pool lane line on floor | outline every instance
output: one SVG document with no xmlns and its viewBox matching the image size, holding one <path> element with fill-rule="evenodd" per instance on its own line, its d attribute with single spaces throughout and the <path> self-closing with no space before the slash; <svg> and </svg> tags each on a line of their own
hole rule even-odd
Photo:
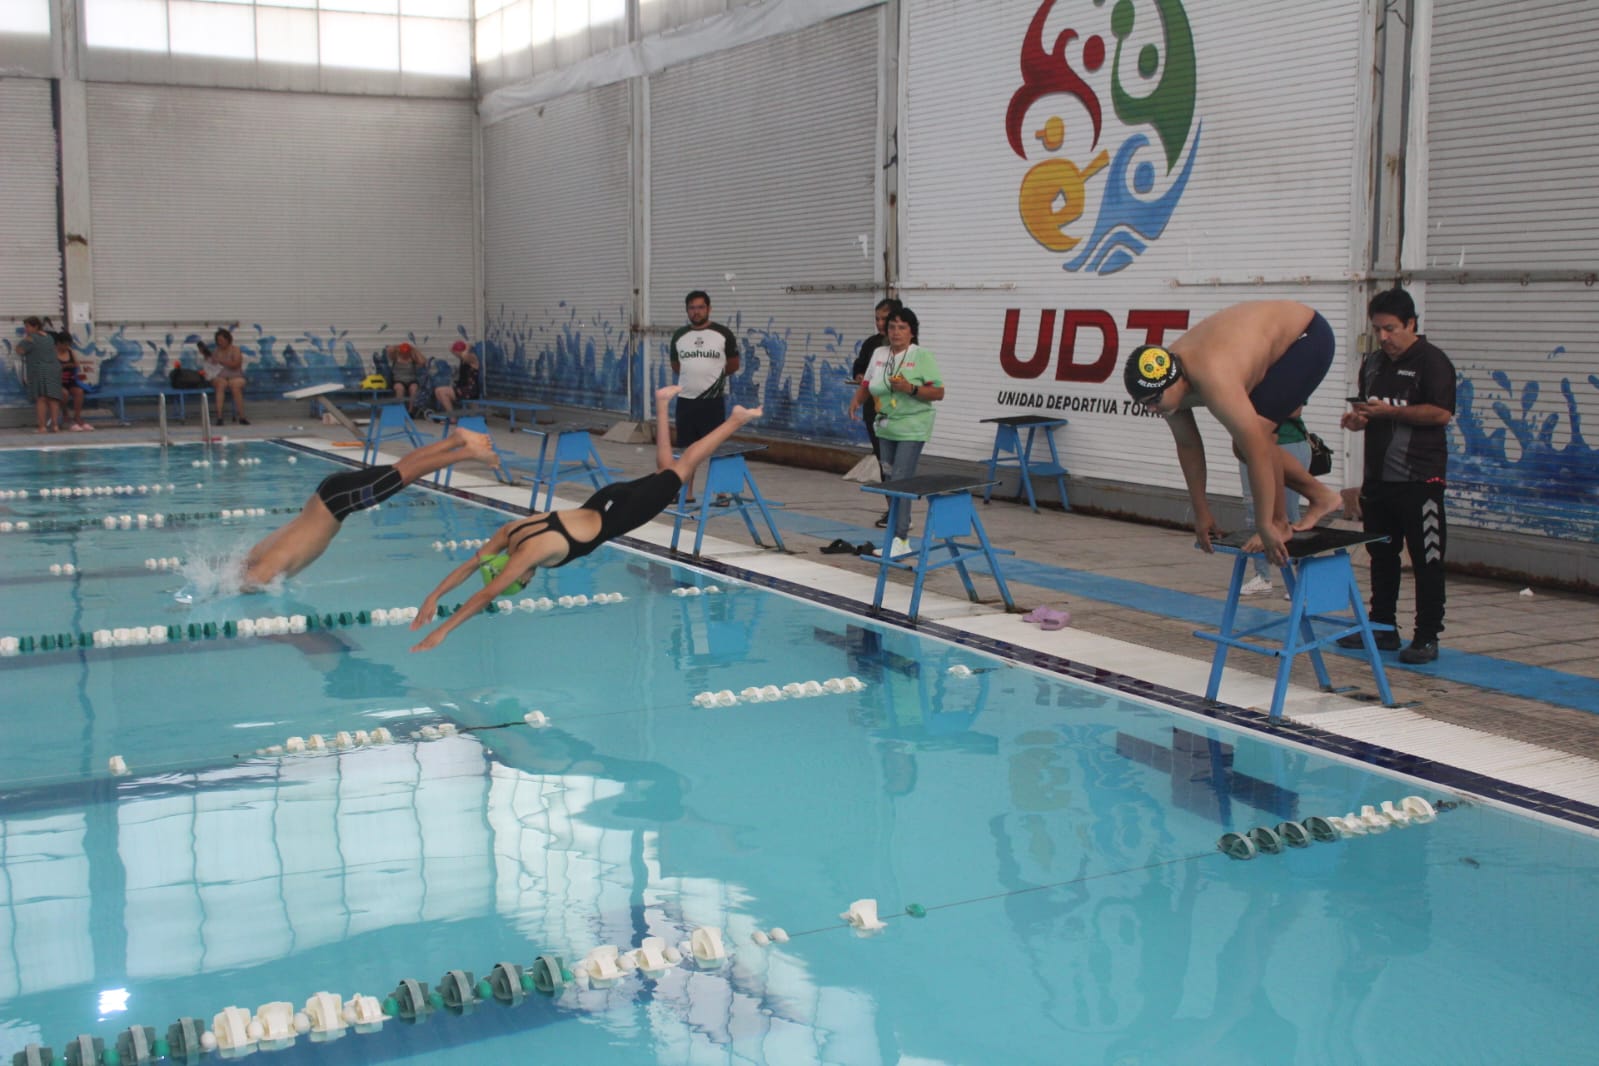
<svg viewBox="0 0 1599 1066">
<path fill-rule="evenodd" d="M 1599 713 L 1599 680 L 1507 659 L 1450 649 L 1443 641 L 1437 663 L 1420 667 L 1400 663 L 1395 655 L 1384 656 L 1384 667 L 1460 682 L 1482 689 L 1591 713 Z M 1168 589 L 1160 586 L 1012 557 L 1003 564 L 1006 581 L 1040 587 L 1215 629 L 1220 622 L 1224 599 Z M 836 536 L 853 543 L 881 541 L 881 532 L 841 523 L 836 520 L 787 510 L 775 512 L 784 531 L 830 542 Z M 1237 626 L 1251 628 L 1284 619 L 1285 613 L 1239 604 Z M 1322 651 L 1363 662 L 1364 653 L 1329 646 Z M 967 564 L 976 573 L 989 574 L 985 561 L 975 558 Z"/>
</svg>

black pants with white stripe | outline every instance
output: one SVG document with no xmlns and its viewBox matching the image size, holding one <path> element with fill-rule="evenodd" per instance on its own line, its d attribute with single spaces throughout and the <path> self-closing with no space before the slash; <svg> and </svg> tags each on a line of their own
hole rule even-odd
<svg viewBox="0 0 1599 1066">
<path fill-rule="evenodd" d="M 1400 547 L 1408 551 L 1415 580 L 1416 611 L 1414 641 L 1435 640 L 1444 628 L 1447 525 L 1444 510 L 1444 483 L 1380 482 L 1364 484 L 1360 493 L 1364 531 L 1387 536 L 1389 541 L 1369 544 L 1371 587 L 1370 617 L 1372 621 L 1394 625 L 1401 578 Z"/>
</svg>

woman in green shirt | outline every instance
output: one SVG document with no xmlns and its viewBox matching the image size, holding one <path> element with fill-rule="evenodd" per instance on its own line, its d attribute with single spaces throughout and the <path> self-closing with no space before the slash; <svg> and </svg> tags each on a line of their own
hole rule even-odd
<svg viewBox="0 0 1599 1066">
<path fill-rule="evenodd" d="M 945 398 L 946 393 L 934 355 L 919 345 L 919 319 L 911 309 L 902 307 L 889 313 L 885 327 L 886 342 L 878 348 L 850 405 L 850 416 L 855 419 L 869 395 L 876 405 L 876 431 L 881 447 L 881 461 L 886 482 L 913 477 L 923 448 L 930 437 L 934 422 L 933 404 Z M 902 507 L 896 531 L 893 555 L 909 553 L 909 545 L 904 542 L 910 527 L 910 507 Z"/>
</svg>

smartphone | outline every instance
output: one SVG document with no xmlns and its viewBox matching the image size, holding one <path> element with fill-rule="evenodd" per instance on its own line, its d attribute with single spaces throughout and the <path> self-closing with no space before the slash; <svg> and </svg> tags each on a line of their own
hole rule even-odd
<svg viewBox="0 0 1599 1066">
<path fill-rule="evenodd" d="M 1360 396 L 1346 396 L 1346 401 L 1351 404 L 1359 404 L 1367 402 L 1365 397 Z"/>
</svg>

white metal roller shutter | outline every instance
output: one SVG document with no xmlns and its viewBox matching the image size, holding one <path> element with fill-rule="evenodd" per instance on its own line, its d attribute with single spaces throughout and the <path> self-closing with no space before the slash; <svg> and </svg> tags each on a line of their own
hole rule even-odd
<svg viewBox="0 0 1599 1066">
<path fill-rule="evenodd" d="M 1099 100 L 1103 124 L 1096 143 L 1086 107 L 1061 91 L 1043 93 L 1027 107 L 1017 127 L 1026 158 L 1011 149 L 1006 111 L 1023 84 L 1020 56 L 1040 0 L 1008 0 L 984 5 L 909 0 L 906 101 L 901 126 L 903 298 L 921 314 L 924 342 L 937 353 L 950 385 L 929 451 L 966 458 L 987 458 L 995 435 L 982 418 L 1028 414 L 1061 415 L 1069 423 L 1058 435 L 1073 475 L 1173 487 L 1183 484 L 1169 433 L 1157 421 L 1128 412 L 1120 360 L 1145 339 L 1148 316 L 1169 316 L 1164 341 L 1223 306 L 1251 299 L 1288 298 L 1312 304 L 1328 319 L 1340 339 L 1338 360 L 1306 411 L 1313 429 L 1334 438 L 1347 367 L 1346 353 L 1359 331 L 1353 273 L 1365 244 L 1362 109 L 1368 106 L 1364 0 L 1282 5 L 1184 3 L 1194 55 L 1193 117 L 1171 167 L 1151 126 L 1124 120 L 1114 106 L 1110 74 L 1115 65 L 1114 5 L 1059 0 L 1046 20 L 1041 47 L 1050 52 L 1064 31 L 1076 30 L 1066 54 Z M 1182 186 L 1163 228 L 1146 225 L 1145 250 L 1119 271 L 1064 270 L 1092 241 L 1117 156 L 1152 162 L 1152 199 Z M 1084 182 L 1081 217 L 1063 231 L 1081 246 L 1053 252 L 1030 234 L 1018 207 L 1024 180 L 1034 167 L 1058 158 L 1087 170 L 1101 150 L 1109 160 Z M 1133 95 L 1145 93 L 1133 58 L 1145 44 L 1166 50 L 1154 5 L 1136 5 L 1137 17 L 1123 64 Z M 1224 430 L 1204 415 L 1213 494 L 1237 496 L 1240 491 Z M 1012 376 L 1000 358 L 1008 312 L 1016 317 L 1015 356 L 1031 361 L 1045 316 L 1054 316 L 1047 351 L 1034 376 Z M 1082 57 L 1091 37 L 1106 46 L 1101 66 L 1090 71 Z M 1077 322 L 1071 357 L 1060 351 L 1069 312 Z M 1052 150 L 1040 135 L 1059 117 L 1063 140 Z M 1150 138 L 1146 148 L 1127 148 L 1140 132 Z"/>
<path fill-rule="evenodd" d="M 744 368 L 733 382 L 733 402 L 766 405 L 765 430 L 824 441 L 865 443 L 864 432 L 846 417 L 851 387 L 844 382 L 859 341 L 872 332 L 873 280 L 880 275 L 874 213 L 881 9 L 873 8 L 790 34 L 742 46 L 667 70 L 651 82 L 650 178 L 650 385 L 670 381 L 666 339 L 684 320 L 683 297 L 696 288 L 711 293 L 714 319 L 728 326 L 739 339 Z"/>
<path fill-rule="evenodd" d="M 1466 284 L 1437 280 L 1426 286 L 1421 326 L 1451 356 L 1462 379 L 1451 437 L 1449 514 L 1456 524 L 1590 543 L 1599 540 L 1599 511 L 1592 506 L 1599 475 L 1592 429 L 1599 417 L 1599 287 L 1585 282 L 1471 280 L 1473 272 L 1599 272 L 1599 197 L 1593 182 L 1599 151 L 1592 132 L 1599 119 L 1599 98 L 1592 92 L 1592 55 L 1599 46 L 1599 8 L 1579 0 L 1530 0 L 1506 18 L 1505 8 L 1477 0 L 1451 0 L 1433 6 L 1427 134 L 1427 218 L 1424 232 L 1407 232 L 1406 241 L 1423 241 L 1426 267 L 1465 271 Z"/>
<path fill-rule="evenodd" d="M 6 147 L 0 154 L 0 189 L 4 189 L 4 207 L 0 220 L 0 318 L 18 319 L 31 315 L 51 315 L 59 317 L 62 309 L 62 264 L 57 235 L 57 153 L 49 81 L 13 78 L 0 80 L 0 143 Z"/>
<path fill-rule="evenodd" d="M 561 98 L 486 127 L 483 136 L 485 213 L 484 240 L 489 386 L 497 395 L 526 395 L 537 399 L 619 411 L 628 410 L 631 279 L 631 192 L 629 90 L 624 82 Z"/>
<path fill-rule="evenodd" d="M 239 321 L 239 342 L 252 364 L 282 361 L 288 345 L 313 364 L 366 362 L 385 345 L 412 337 L 428 357 L 447 358 L 449 342 L 473 328 L 474 226 L 471 103 L 460 101 L 378 99 L 204 89 L 92 84 L 88 86 L 88 129 L 94 230 L 93 259 L 98 325 L 159 350 L 167 335 L 181 336 L 218 322 Z"/>
</svg>

